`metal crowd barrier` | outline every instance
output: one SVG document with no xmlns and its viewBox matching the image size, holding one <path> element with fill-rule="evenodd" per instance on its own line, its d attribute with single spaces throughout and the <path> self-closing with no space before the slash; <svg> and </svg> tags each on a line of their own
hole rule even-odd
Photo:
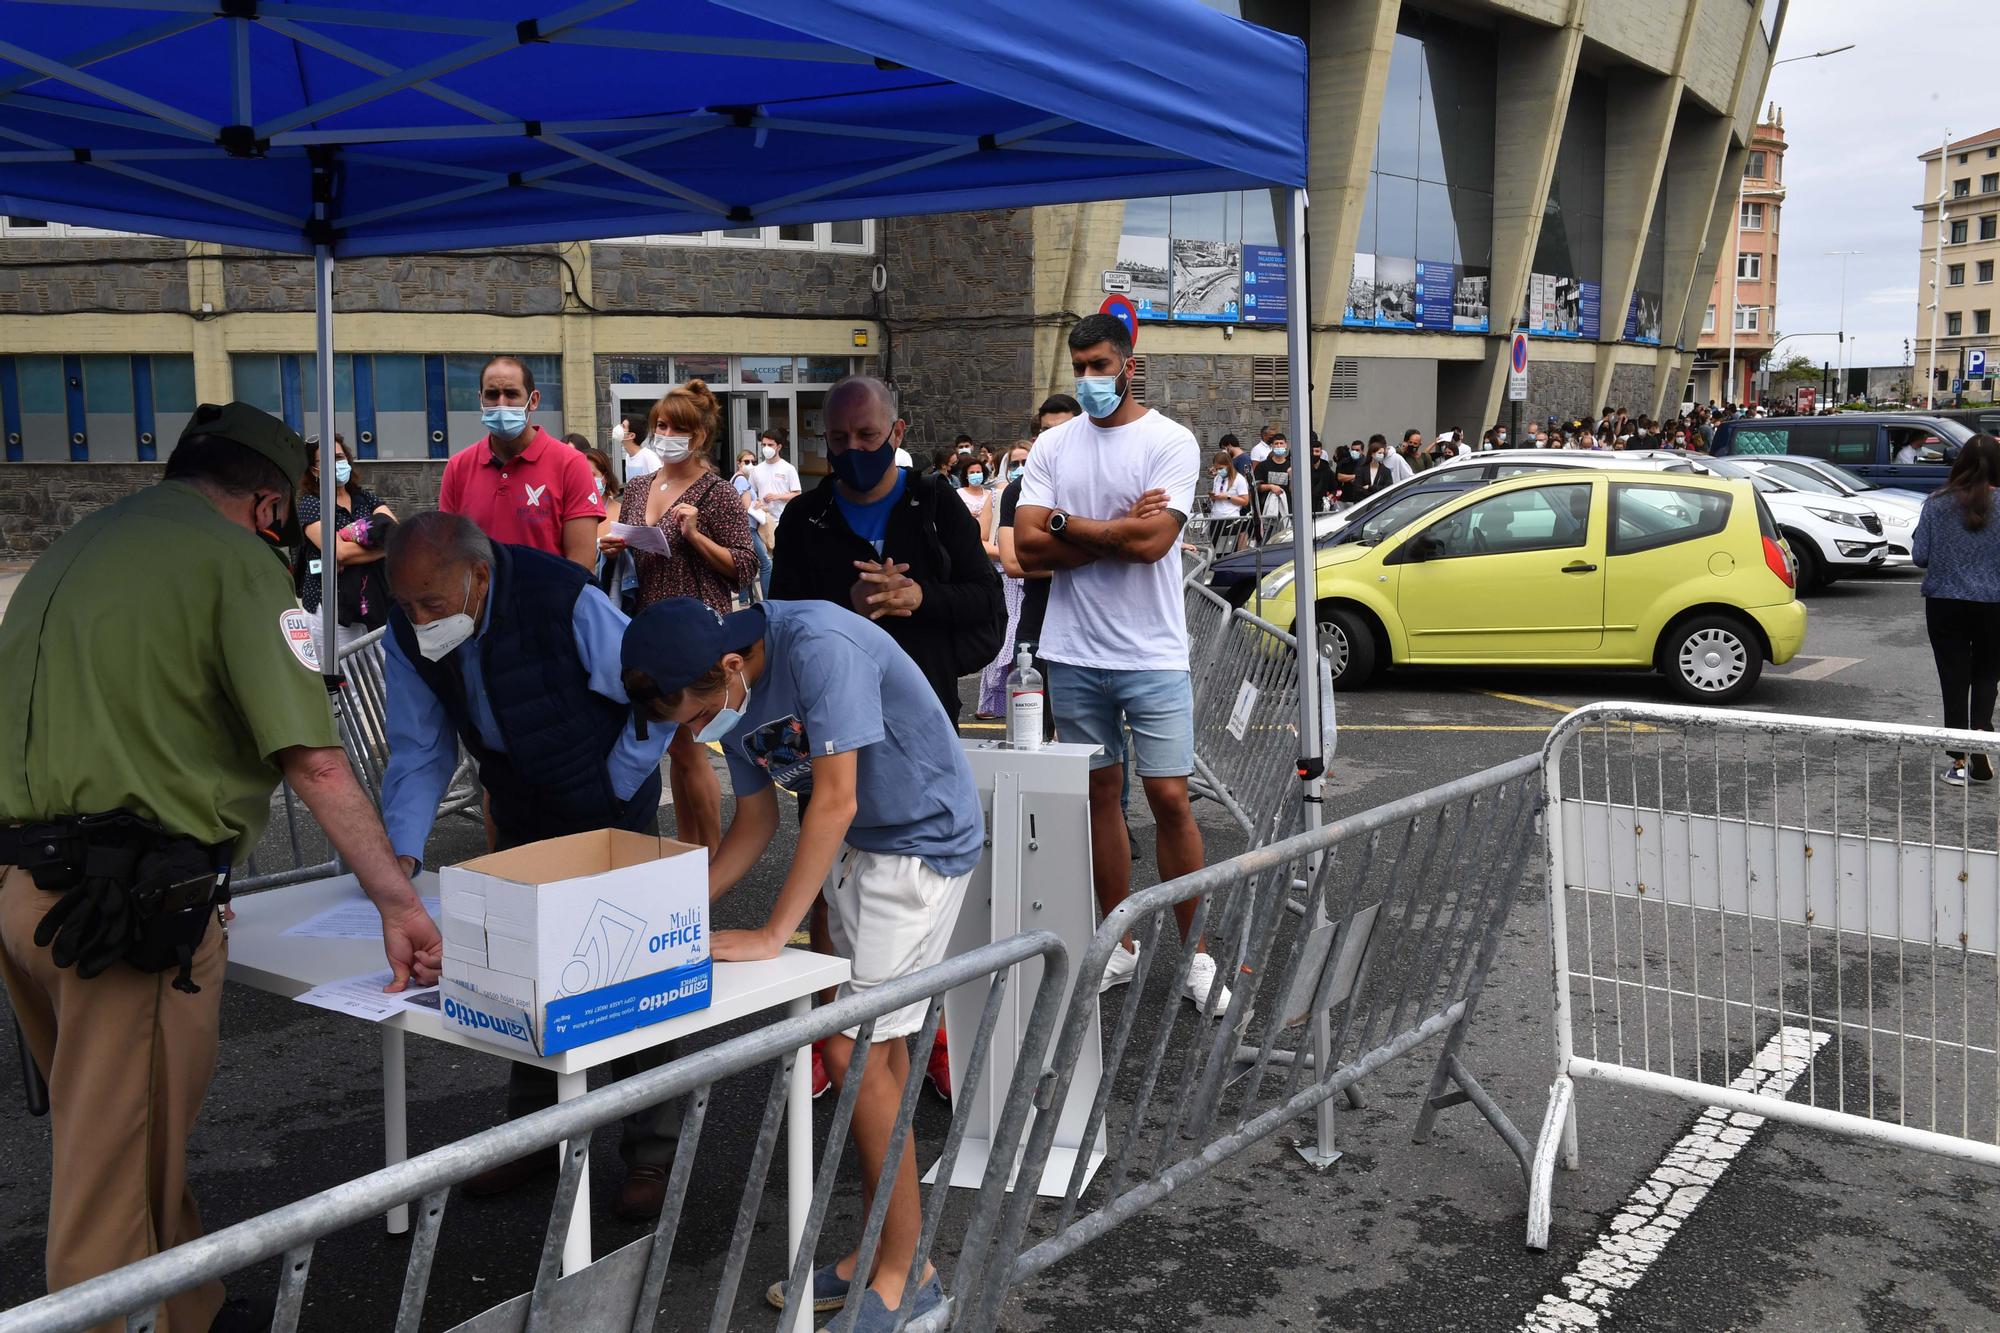
<svg viewBox="0 0 2000 1333">
<path fill-rule="evenodd" d="M 274 1333 L 292 1333 L 298 1326 L 315 1246 L 334 1233 L 360 1224 L 379 1238 L 379 1217 L 395 1204 L 418 1204 L 394 1330 L 414 1333 L 422 1322 L 451 1187 L 491 1167 L 563 1143 L 566 1150 L 531 1288 L 459 1327 L 543 1333 L 557 1329 L 650 1329 L 668 1305 L 687 1322 L 706 1304 L 711 1331 L 745 1326 L 747 1309 L 779 1326 L 850 1328 L 859 1311 L 861 1283 L 839 1316 L 807 1322 L 798 1312 L 820 1246 L 876 1019 L 907 1004 L 929 1000 L 886 1154 L 886 1175 L 915 1147 L 913 1125 L 925 1064 L 947 992 L 964 985 L 987 987 L 981 1021 L 969 1039 L 968 1075 L 941 1146 L 940 1179 L 950 1179 L 1001 1007 L 1023 1002 L 1008 993 L 1017 968 L 1040 962 L 1015 1083 L 1010 1085 L 955 1268 L 937 1254 L 948 1303 L 908 1327 L 939 1330 L 970 1307 L 960 1282 L 985 1271 L 1011 1164 L 1019 1146 L 1068 979 L 1067 959 L 1057 936 L 1038 931 L 1002 940 L 796 1018 L 787 1019 L 572 1100 L 409 1159 L 131 1265 L 0 1314 L 0 1333 L 76 1333 L 103 1321 L 125 1319 L 128 1333 L 151 1333 L 156 1305 L 169 1296 L 282 1256 Z M 767 1310 L 760 1283 L 744 1287 L 767 1176 L 780 1143 L 792 1060 L 807 1043 L 858 1026 L 861 1045 L 833 1113 L 828 1150 L 821 1155 L 799 1257 L 787 1276 L 787 1317 Z M 563 1278 L 561 1258 L 591 1134 L 638 1109 L 678 1097 L 688 1098 L 663 1212 L 652 1233 Z M 735 1220 L 722 1269 L 714 1283 L 703 1281 L 700 1260 L 674 1265 L 675 1246 L 715 1084 L 750 1071 L 768 1071 L 768 1084 L 740 1195 L 714 1181 L 704 1187 L 702 1207 L 728 1196 Z M 933 1256 L 950 1187 L 928 1191 L 914 1274 Z M 871 1268 L 890 1195 L 877 1193 L 861 1234 L 860 1263 Z M 342 1313 L 340 1328 L 356 1327 L 352 1313 Z"/>
<path fill-rule="evenodd" d="M 340 683 L 331 700 L 341 742 L 360 783 L 379 809 L 382 777 L 388 759 L 386 687 L 383 670 L 382 630 L 372 631 L 337 650 L 336 667 Z M 233 885 L 235 892 L 253 892 L 342 873 L 340 863 L 288 784 L 281 783 L 273 798 L 273 826 L 283 833 L 278 856 L 255 850 Z M 482 795 L 470 762 L 462 753 L 459 767 L 438 810 L 439 817 L 460 812 L 477 819 Z M 309 848 L 326 850 L 326 857 L 314 860 Z"/>
<path fill-rule="evenodd" d="M 1534 1158 L 1527 1243 L 1546 1246 L 1555 1162 L 1579 1166 L 1575 1082 L 1588 1079 L 1682 1097 L 1694 1102 L 2000 1167 L 2000 969 L 2000 806 L 1992 783 L 1955 788 L 1941 781 L 1946 748 L 1975 752 L 1997 744 L 1991 733 L 1681 707 L 1598 704 L 1573 712 L 1553 729 L 1544 750 L 1557 1074 Z"/>
<path fill-rule="evenodd" d="M 1092 1033 L 1091 1012 L 1110 952 L 1128 932 L 1139 943 L 1138 967 L 1103 1049 L 1105 1072 L 1089 1111 L 1083 1142 L 1108 1133 L 1102 1176 L 1084 1189 L 1090 1158 L 1080 1153 L 1062 1200 L 1034 1218 L 1034 1190 L 1010 1193 L 988 1271 L 969 1280 L 962 1262 L 957 1287 L 980 1302 L 960 1327 L 991 1328 L 1006 1293 L 1175 1191 L 1196 1182 L 1427 1042 L 1442 1040 L 1414 1137 L 1425 1142 L 1437 1110 L 1468 1100 L 1480 1111 L 1526 1170 L 1530 1146 L 1469 1070 L 1460 1055 L 1531 848 L 1541 797 L 1537 757 L 1530 755 L 1136 893 L 1107 916 L 1083 958 L 1019 1175 L 1034 1181 L 1044 1168 L 1072 1075 Z M 1182 994 L 1191 955 L 1173 944 L 1172 908 L 1196 903 L 1191 934 L 1203 938 L 1236 994 L 1226 1017 L 1188 1009 Z M 1314 927 L 1313 898 L 1324 908 L 1326 924 Z M 1301 880 L 1309 901 L 1292 901 Z"/>
<path fill-rule="evenodd" d="M 1255 847 L 1297 830 L 1301 808 L 1297 795 L 1299 661 L 1295 636 L 1243 609 L 1232 609 L 1224 599 L 1199 583 L 1184 586 L 1194 671 L 1194 742 L 1198 786 L 1227 810 Z"/>
</svg>

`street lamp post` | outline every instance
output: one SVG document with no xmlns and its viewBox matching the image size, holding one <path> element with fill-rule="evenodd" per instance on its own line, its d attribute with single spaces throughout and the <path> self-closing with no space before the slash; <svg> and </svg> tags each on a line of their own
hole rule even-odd
<svg viewBox="0 0 2000 1333">
<path fill-rule="evenodd" d="M 1847 261 L 1849 257 L 1865 253 L 1857 250 L 1838 250 L 1825 252 L 1830 257 L 1837 256 L 1841 258 L 1840 307 L 1839 333 L 1838 338 L 1840 353 L 1840 378 L 1836 391 L 1843 401 L 1847 391 L 1846 384 L 1848 376 L 1848 352 L 1845 341 L 1845 300 Z"/>
<path fill-rule="evenodd" d="M 1947 223 L 1947 185 L 1949 174 L 1946 167 L 1950 143 L 1950 132 L 1947 126 L 1942 143 L 1939 164 L 1940 169 L 1937 218 L 1931 267 L 1931 322 L 1925 404 L 1927 408 L 1936 409 L 1936 363 L 1942 291 L 1942 251 Z"/>
<path fill-rule="evenodd" d="M 1768 69 L 1773 70 L 1784 64 L 1827 57 L 1855 49 L 1855 43 L 1847 44 L 1773 62 Z M 1733 284 L 1730 316 L 1731 328 L 1730 362 L 1732 378 L 1734 362 L 1734 337 L 1736 318 L 1734 294 L 1735 289 Z M 1845 261 L 1843 260 L 1842 295 L 1842 328 L 1841 345 L 1844 353 L 1844 307 Z M 1776 292 L 1775 277 L 1772 281 L 1772 324 L 1776 324 Z M 1740 229 L 1742 209 L 1742 188 L 1739 181 L 1738 225 Z"/>
</svg>

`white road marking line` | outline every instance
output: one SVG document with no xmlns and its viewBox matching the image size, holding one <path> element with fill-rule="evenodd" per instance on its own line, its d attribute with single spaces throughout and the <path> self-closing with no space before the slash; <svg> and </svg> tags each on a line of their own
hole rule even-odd
<svg viewBox="0 0 2000 1333">
<path fill-rule="evenodd" d="M 1765 1120 L 1760 1116 L 1710 1107 L 1689 1132 L 1671 1148 L 1658 1168 L 1635 1189 L 1594 1245 L 1561 1280 L 1567 1295 L 1549 1294 L 1521 1323 L 1518 1333 L 1565 1333 L 1605 1327 L 1617 1296 L 1636 1286 Z M 1730 1085 L 1734 1089 L 1783 1098 L 1830 1037 L 1828 1033 L 1787 1026 L 1774 1035 Z"/>
<path fill-rule="evenodd" d="M 1827 656 L 1815 658 L 1802 654 L 1798 660 L 1806 660 L 1810 664 L 1796 670 L 1781 670 L 1775 673 L 1783 679 L 1805 681 L 1823 680 L 1838 672 L 1858 664 L 1866 659 Z"/>
</svg>

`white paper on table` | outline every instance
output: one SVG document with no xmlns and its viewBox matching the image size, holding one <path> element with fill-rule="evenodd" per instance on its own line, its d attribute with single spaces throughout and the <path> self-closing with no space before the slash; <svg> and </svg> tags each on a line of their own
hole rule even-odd
<svg viewBox="0 0 2000 1333">
<path fill-rule="evenodd" d="M 358 898 L 329 909 L 286 930 L 282 935 L 289 937 L 343 940 L 380 940 L 382 928 L 381 916 L 369 899 Z M 436 897 L 425 897 L 421 900 L 427 913 L 435 920 L 440 916 L 440 900 Z"/>
<path fill-rule="evenodd" d="M 372 1022 L 384 1021 L 411 1007 L 436 1008 L 436 987 L 416 988 L 413 984 L 401 992 L 387 993 L 382 988 L 393 981 L 393 971 L 385 970 L 325 984 L 307 991 L 295 997 L 298 1002 L 345 1014 Z"/>
<path fill-rule="evenodd" d="M 615 521 L 611 524 L 610 535 L 625 541 L 629 548 L 664 556 L 670 554 L 670 545 L 666 533 L 657 526 L 630 525 Z"/>
</svg>

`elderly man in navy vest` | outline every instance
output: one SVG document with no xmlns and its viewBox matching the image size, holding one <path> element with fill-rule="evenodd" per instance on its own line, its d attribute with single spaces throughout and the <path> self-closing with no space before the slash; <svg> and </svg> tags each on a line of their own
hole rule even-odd
<svg viewBox="0 0 2000 1333">
<path fill-rule="evenodd" d="M 493 543 L 469 518 L 426 512 L 400 525 L 390 539 L 386 563 L 395 601 L 384 646 L 390 759 L 382 783 L 382 812 L 392 847 L 410 874 L 419 869 L 438 804 L 455 772 L 460 741 L 476 761 L 500 848 L 607 827 L 657 834 L 661 791 L 660 760 L 674 727 L 654 723 L 640 736 L 621 679 L 621 644 L 627 620 L 573 562 L 527 547 Z M 677 1134 L 679 1107 L 669 1102 L 627 1118 L 620 1147 L 628 1171 L 616 1209 L 630 1221 L 658 1215 Z M 465 1188 L 474 1197 L 503 1192 L 555 1172 L 554 1154 L 539 1153 L 475 1177 Z M 548 1072 L 515 1063 L 511 1070 L 507 1111 L 516 1116 L 554 1102 L 554 1078 Z M 612 1066 L 620 1078 L 665 1058 L 658 1047 L 645 1058 Z"/>
</svg>

